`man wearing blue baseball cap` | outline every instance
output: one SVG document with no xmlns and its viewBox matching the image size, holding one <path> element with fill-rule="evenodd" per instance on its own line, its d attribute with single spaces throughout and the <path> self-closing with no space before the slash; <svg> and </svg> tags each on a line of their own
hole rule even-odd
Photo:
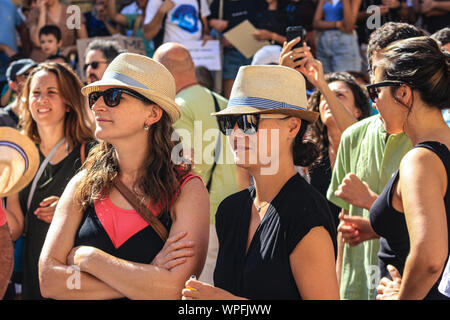
<svg viewBox="0 0 450 320">
<path fill-rule="evenodd" d="M 4 108 L 0 109 L 0 126 L 17 127 L 19 120 L 19 113 L 21 93 L 27 78 L 29 74 L 36 65 L 36 62 L 30 59 L 21 59 L 11 63 L 6 72 L 7 81 L 10 88 L 16 95 L 14 101 L 9 104 Z"/>
</svg>

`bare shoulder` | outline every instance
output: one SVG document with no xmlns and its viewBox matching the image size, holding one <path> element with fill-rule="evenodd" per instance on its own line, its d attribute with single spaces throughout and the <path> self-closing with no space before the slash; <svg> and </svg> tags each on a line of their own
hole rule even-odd
<svg viewBox="0 0 450 320">
<path fill-rule="evenodd" d="M 414 185 L 415 183 L 419 187 L 436 186 L 440 186 L 443 190 L 447 188 L 447 173 L 444 164 L 438 155 L 432 151 L 426 148 L 414 148 L 405 155 L 400 164 L 400 181 L 402 181 L 402 185 L 410 184 Z M 440 181 L 440 184 L 435 183 Z"/>
</svg>

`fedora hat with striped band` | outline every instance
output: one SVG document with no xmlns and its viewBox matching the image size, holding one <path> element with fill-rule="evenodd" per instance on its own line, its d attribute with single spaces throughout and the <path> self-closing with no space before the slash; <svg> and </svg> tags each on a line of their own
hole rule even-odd
<svg viewBox="0 0 450 320">
<path fill-rule="evenodd" d="M 306 86 L 304 78 L 298 71 L 284 66 L 268 65 L 256 65 L 254 66 L 246 66 L 240 67 L 231 91 L 230 98 L 227 107 L 219 112 L 212 113 L 212 115 L 217 116 L 264 113 L 279 114 L 284 114 L 302 119 L 312 123 L 316 121 L 319 115 L 317 112 L 307 111 L 307 103 Z"/>
<path fill-rule="evenodd" d="M 32 140 L 17 130 L 9 127 L 0 127 L 0 197 L 5 197 L 17 193 L 29 184 L 34 177 L 38 169 L 39 163 L 39 154 L 36 146 Z"/>
<path fill-rule="evenodd" d="M 152 59 L 142 55 L 131 53 L 122 53 L 115 58 L 108 66 L 101 80 L 92 83 L 82 88 L 82 94 L 86 96 L 95 91 L 102 91 L 105 86 L 131 89 L 139 93 L 160 106 L 170 117 L 173 123 L 181 116 L 181 110 L 175 102 L 176 90 L 175 81 L 169 70 L 165 68 L 162 64 Z"/>
</svg>

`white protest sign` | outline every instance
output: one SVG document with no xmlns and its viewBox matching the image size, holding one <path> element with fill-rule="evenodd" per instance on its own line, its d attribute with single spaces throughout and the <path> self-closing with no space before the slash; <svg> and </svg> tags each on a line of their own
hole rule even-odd
<svg viewBox="0 0 450 320">
<path fill-rule="evenodd" d="M 193 60 L 196 66 L 203 66 L 207 68 L 211 71 L 217 71 L 221 70 L 221 63 L 220 44 L 218 40 L 208 40 L 202 47 L 203 41 L 201 40 L 197 41 L 191 41 L 183 42 L 183 44 L 187 49 L 190 53 Z"/>
</svg>

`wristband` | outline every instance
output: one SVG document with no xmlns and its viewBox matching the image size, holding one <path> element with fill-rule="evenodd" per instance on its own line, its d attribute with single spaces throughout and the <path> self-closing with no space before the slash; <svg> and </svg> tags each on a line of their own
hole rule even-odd
<svg viewBox="0 0 450 320">
<path fill-rule="evenodd" d="M 7 220 L 6 219 L 6 212 L 3 207 L 2 203 L 0 201 L 0 227 L 6 224 Z"/>
</svg>

